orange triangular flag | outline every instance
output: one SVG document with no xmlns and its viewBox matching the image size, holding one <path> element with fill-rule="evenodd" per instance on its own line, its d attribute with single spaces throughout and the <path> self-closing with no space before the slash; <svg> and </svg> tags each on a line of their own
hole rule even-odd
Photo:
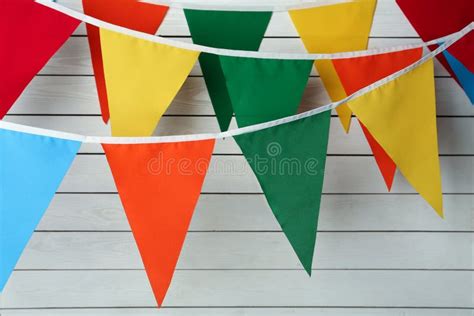
<svg viewBox="0 0 474 316">
<path fill-rule="evenodd" d="M 83 9 L 86 14 L 106 22 L 149 34 L 155 34 L 158 28 L 162 22 L 168 10 L 168 6 L 156 5 L 135 0 L 83 0 Z M 110 117 L 104 75 L 99 28 L 90 24 L 86 24 L 87 31 L 93 67 L 101 110 L 103 120 L 106 124 Z"/>
<path fill-rule="evenodd" d="M 158 305 L 161 306 L 171 281 L 174 271 L 202 186 L 212 153 L 215 140 L 208 140 L 171 143 L 141 144 L 102 144 L 104 149 L 126 214 L 139 250 L 141 257 Z"/>
<path fill-rule="evenodd" d="M 347 96 L 375 82 L 408 66 L 422 57 L 422 48 L 416 48 L 407 50 L 393 52 L 368 56 L 332 60 L 334 67 Z M 393 183 L 396 166 L 391 158 L 372 136 L 364 125 L 359 121 L 365 136 L 370 146 L 377 164 L 381 172 L 389 192 Z"/>
</svg>

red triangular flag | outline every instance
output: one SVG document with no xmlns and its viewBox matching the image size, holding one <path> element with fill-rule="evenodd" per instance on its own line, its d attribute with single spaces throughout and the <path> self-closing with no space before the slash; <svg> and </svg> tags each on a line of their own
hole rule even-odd
<svg viewBox="0 0 474 316">
<path fill-rule="evenodd" d="M 174 271 L 202 186 L 212 153 L 215 140 L 208 140 L 171 143 L 143 144 L 102 144 L 104 149 L 124 208 L 146 270 L 150 283 L 159 307 L 161 305 L 170 284 Z"/>
<path fill-rule="evenodd" d="M 110 23 L 141 32 L 152 34 L 156 33 L 166 14 L 169 7 L 141 2 L 137 0 L 83 0 L 83 7 L 85 14 Z M 87 31 L 93 66 L 103 121 L 107 123 L 110 117 L 106 90 L 100 40 L 99 27 L 87 24 Z"/>
<path fill-rule="evenodd" d="M 30 0 L 1 0 L 0 37 L 1 42 L 0 57 L 0 119 L 5 115 L 29 83 L 76 29 L 80 21 L 64 14 Z"/>
<path fill-rule="evenodd" d="M 391 189 L 396 169 L 396 165 L 393 161 L 385 151 L 370 133 L 364 125 L 359 121 L 362 130 L 367 140 L 383 178 L 389 192 Z"/>
<path fill-rule="evenodd" d="M 426 42 L 445 36 L 458 31 L 465 27 L 474 20 L 474 0 L 458 0 L 454 1 L 438 0 L 396 0 L 398 5 L 422 39 Z M 452 55 L 456 57 L 460 62 L 472 72 L 474 72 L 474 40 L 474 31 L 469 34 L 448 49 Z M 443 54 L 438 54 L 437 58 L 449 72 L 453 78 L 457 79 L 456 75 L 451 68 Z M 430 49 L 435 49 L 438 45 L 431 45 Z"/>
<path fill-rule="evenodd" d="M 422 47 L 413 49 L 382 54 L 375 55 L 341 59 L 333 59 L 334 66 L 347 95 L 351 94 L 375 82 L 408 66 L 422 57 Z M 396 169 L 396 165 L 385 151 L 368 131 L 363 124 L 359 122 L 373 153 L 375 159 L 389 191 L 393 183 L 394 176 Z"/>
</svg>

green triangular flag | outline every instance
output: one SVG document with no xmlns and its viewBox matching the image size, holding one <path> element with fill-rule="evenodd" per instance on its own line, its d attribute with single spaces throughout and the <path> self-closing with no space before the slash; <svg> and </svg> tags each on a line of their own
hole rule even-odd
<svg viewBox="0 0 474 316">
<path fill-rule="evenodd" d="M 314 60 L 292 60 L 264 59 L 237 57 L 219 56 L 222 68 L 226 81 L 228 91 L 239 128 L 276 119 L 295 114 L 301 101 Z"/>
<path fill-rule="evenodd" d="M 299 120 L 250 133 L 239 135 L 234 137 L 255 174 L 270 206 L 275 216 L 307 273 L 311 276 L 311 270 L 315 244 L 318 219 L 322 191 L 330 121 L 330 110 L 322 113 Z"/>
<path fill-rule="evenodd" d="M 195 10 L 185 9 L 184 11 L 193 41 L 196 44 L 218 48 L 253 51 L 258 50 L 273 12 L 248 12 Z M 202 53 L 199 58 L 200 64 L 208 91 L 216 114 L 221 131 L 227 130 L 229 126 L 233 113 L 232 105 L 228 95 L 218 56 L 205 53 Z"/>
</svg>

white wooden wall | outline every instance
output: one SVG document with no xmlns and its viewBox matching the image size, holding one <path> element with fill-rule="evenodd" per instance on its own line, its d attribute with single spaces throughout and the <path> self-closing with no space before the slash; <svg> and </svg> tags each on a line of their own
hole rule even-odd
<svg viewBox="0 0 474 316">
<path fill-rule="evenodd" d="M 117 315 L 249 315 L 331 315 L 464 316 L 473 315 L 473 261 L 474 219 L 473 202 L 474 108 L 444 69 L 437 65 L 436 74 L 439 137 L 446 219 L 442 221 L 398 174 L 392 192 L 388 194 L 360 129 L 355 123 L 350 136 L 344 135 L 335 115 L 332 120 L 327 166 L 313 277 L 307 277 L 267 206 L 256 181 L 232 139 L 219 141 L 175 276 L 165 301 L 165 308 L 156 311 L 154 299 L 102 151 L 98 146 L 84 145 L 18 264 L 1 298 L 2 316 Z M 35 126 L 90 135 L 108 135 L 110 130 L 101 121 L 84 26 L 77 31 L 34 80 L 5 120 Z M 179 134 L 217 131 L 217 126 L 200 70 L 196 67 L 160 124 L 157 134 Z M 393 0 L 379 0 L 370 41 L 370 47 L 393 46 L 420 40 Z M 305 51 L 287 15 L 276 13 L 261 47 L 266 51 L 299 52 Z M 171 10 L 159 34 L 190 42 L 188 29 L 181 10 Z M 317 75 L 313 73 L 301 108 L 308 108 L 327 103 L 328 99 Z M 59 0 L 59 3 L 81 10 L 80 0 Z M 235 170 L 224 170 L 222 166 L 231 166 Z"/>
</svg>

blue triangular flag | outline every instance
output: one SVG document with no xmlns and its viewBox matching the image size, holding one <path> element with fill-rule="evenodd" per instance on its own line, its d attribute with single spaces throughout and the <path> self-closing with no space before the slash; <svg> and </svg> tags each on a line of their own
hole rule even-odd
<svg viewBox="0 0 474 316">
<path fill-rule="evenodd" d="M 0 129 L 0 292 L 2 291 L 20 256 L 53 197 L 57 189 L 70 166 L 81 144 L 80 142 L 8 130 Z"/>
<path fill-rule="evenodd" d="M 457 79 L 458 79 L 461 86 L 467 95 L 473 105 L 474 105 L 474 74 L 468 69 L 456 58 L 446 50 L 443 53 L 451 68 L 456 75 Z"/>
</svg>

